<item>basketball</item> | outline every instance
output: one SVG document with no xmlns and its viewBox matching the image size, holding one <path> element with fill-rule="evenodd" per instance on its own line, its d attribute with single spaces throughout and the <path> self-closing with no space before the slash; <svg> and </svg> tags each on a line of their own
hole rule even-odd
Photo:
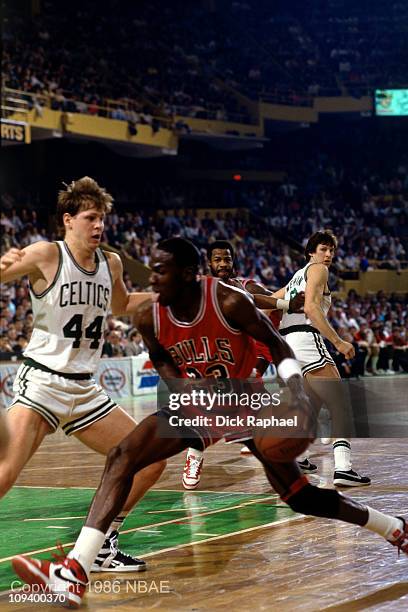
<svg viewBox="0 0 408 612">
<path fill-rule="evenodd" d="M 290 462 L 303 454 L 315 437 L 315 419 L 306 406 L 300 408 L 290 402 L 286 389 L 280 396 L 280 404 L 276 406 L 268 406 L 259 411 L 253 432 L 253 438 L 258 449 L 267 460 L 278 462 Z"/>
<path fill-rule="evenodd" d="M 312 440 L 308 438 L 281 438 L 273 437 L 269 435 L 265 435 L 265 436 L 255 439 L 255 441 L 257 448 L 267 460 L 282 463 L 288 462 L 292 461 L 303 454 L 305 452 Z"/>
</svg>

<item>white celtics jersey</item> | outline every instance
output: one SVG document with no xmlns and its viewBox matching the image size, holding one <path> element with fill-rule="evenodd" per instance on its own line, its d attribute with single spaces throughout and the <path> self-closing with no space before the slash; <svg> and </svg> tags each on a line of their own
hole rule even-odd
<svg viewBox="0 0 408 612">
<path fill-rule="evenodd" d="M 287 285 L 285 289 L 285 299 L 289 300 L 295 297 L 299 292 L 305 292 L 307 280 L 307 271 L 312 264 L 313 263 L 308 263 L 305 267 L 297 271 Z M 312 325 L 311 321 L 306 317 L 304 313 L 284 313 L 282 317 L 279 329 L 281 330 L 296 325 Z M 331 296 L 328 288 L 326 285 L 321 301 L 321 307 L 325 316 L 327 315 L 331 305 Z"/>
<path fill-rule="evenodd" d="M 107 259 L 102 250 L 98 248 L 95 254 L 96 266 L 93 272 L 86 271 L 76 262 L 66 243 L 58 240 L 59 264 L 53 283 L 41 294 L 35 294 L 31 287 L 31 297 L 34 320 L 32 337 L 23 355 L 57 372 L 74 374 L 79 373 L 93 373 L 96 369 L 102 350 L 105 321 L 110 307 L 112 291 L 112 279 Z"/>
</svg>

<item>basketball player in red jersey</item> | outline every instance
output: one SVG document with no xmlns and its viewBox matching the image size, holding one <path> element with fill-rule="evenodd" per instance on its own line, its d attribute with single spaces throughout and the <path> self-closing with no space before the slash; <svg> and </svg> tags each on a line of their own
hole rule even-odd
<svg viewBox="0 0 408 612">
<path fill-rule="evenodd" d="M 252 279 L 245 279 L 234 277 L 234 250 L 231 244 L 227 241 L 219 240 L 209 245 L 207 252 L 207 256 L 212 276 L 219 278 L 228 284 L 244 289 L 253 296 L 255 305 L 259 308 L 269 311 L 269 318 L 276 329 L 278 329 L 282 313 L 287 311 L 295 313 L 303 311 L 304 297 L 304 293 L 299 293 L 292 300 L 278 299 L 273 295 L 273 291 L 268 290 L 260 283 Z M 270 353 L 266 345 L 261 342 L 256 342 L 258 359 L 256 365 L 257 375 L 261 377 L 265 372 L 272 360 Z"/>
<path fill-rule="evenodd" d="M 200 255 L 192 243 L 179 237 L 160 242 L 153 258 L 151 281 L 154 291 L 159 294 L 159 303 L 146 303 L 139 307 L 136 321 L 157 371 L 165 381 L 187 377 L 189 368 L 195 368 L 200 374 L 213 376 L 215 367 L 225 370 L 229 376 L 249 376 L 254 359 L 246 357 L 252 338 L 266 341 L 277 366 L 279 375 L 290 389 L 292 405 L 301 416 L 310 404 L 304 390 L 300 366 L 294 359 L 291 349 L 243 291 L 229 286 L 218 279 L 197 278 Z M 105 537 L 105 533 L 113 518 L 121 508 L 129 492 L 134 475 L 148 465 L 173 456 L 185 449 L 194 438 L 200 438 L 203 448 L 212 442 L 195 427 L 170 426 L 170 408 L 163 408 L 156 413 L 145 418 L 108 456 L 103 477 L 92 503 L 86 522 L 73 549 L 66 558 L 53 562 L 21 556 L 13 558 L 13 568 L 25 582 L 41 586 L 49 593 L 65 594 L 65 605 L 78 608 L 84 595 L 91 565 Z M 402 518 L 389 516 L 342 495 L 335 490 L 313 486 L 301 472 L 295 460 L 277 462 L 270 459 L 273 446 L 269 437 L 269 447 L 264 444 L 265 438 L 255 436 L 248 444 L 263 466 L 269 481 L 280 496 L 295 512 L 340 520 L 365 527 L 380 535 L 408 555 L 408 526 Z M 293 439 L 287 438 L 287 448 L 292 447 Z"/>
<path fill-rule="evenodd" d="M 299 293 L 291 300 L 276 299 L 270 291 L 252 279 L 245 279 L 234 277 L 234 249 L 230 242 L 223 240 L 217 240 L 209 245 L 207 249 L 207 259 L 211 275 L 222 280 L 229 285 L 244 289 L 253 296 L 255 304 L 259 307 L 270 311 L 269 317 L 274 327 L 278 330 L 282 311 L 298 312 L 303 306 L 303 294 Z M 197 488 L 200 482 L 204 458 L 203 454 L 197 447 L 190 447 L 187 451 L 185 466 L 183 470 L 182 481 L 183 487 L 188 490 L 193 490 Z M 256 341 L 256 362 L 255 367 L 257 376 L 261 378 L 273 360 L 268 347 L 262 342 Z M 251 452 L 245 444 L 241 449 L 241 455 L 251 455 Z"/>
</svg>

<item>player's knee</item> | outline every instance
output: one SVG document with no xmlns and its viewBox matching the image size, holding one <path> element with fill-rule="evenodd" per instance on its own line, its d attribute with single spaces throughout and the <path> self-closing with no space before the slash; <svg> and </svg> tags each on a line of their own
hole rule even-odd
<svg viewBox="0 0 408 612">
<path fill-rule="evenodd" d="M 340 497 L 337 491 L 330 489 L 322 489 L 311 484 L 307 484 L 299 491 L 286 500 L 291 509 L 297 513 L 322 517 L 335 518 L 338 514 Z"/>
<path fill-rule="evenodd" d="M 120 478 L 123 478 L 131 476 L 136 472 L 137 466 L 131 449 L 122 443 L 110 450 L 107 456 L 106 468 L 108 473 Z"/>
</svg>

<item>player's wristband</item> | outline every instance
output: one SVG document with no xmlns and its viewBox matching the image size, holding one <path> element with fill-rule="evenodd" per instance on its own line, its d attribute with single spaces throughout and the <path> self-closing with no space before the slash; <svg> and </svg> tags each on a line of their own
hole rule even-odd
<svg viewBox="0 0 408 612">
<path fill-rule="evenodd" d="M 289 308 L 289 300 L 281 299 L 277 299 L 277 303 L 276 305 L 277 309 L 281 310 L 285 312 L 288 312 Z"/>
<path fill-rule="evenodd" d="M 278 365 L 277 370 L 279 376 L 285 383 L 292 376 L 297 374 L 302 376 L 301 369 L 299 363 L 294 359 L 290 358 L 286 358 Z"/>
</svg>

